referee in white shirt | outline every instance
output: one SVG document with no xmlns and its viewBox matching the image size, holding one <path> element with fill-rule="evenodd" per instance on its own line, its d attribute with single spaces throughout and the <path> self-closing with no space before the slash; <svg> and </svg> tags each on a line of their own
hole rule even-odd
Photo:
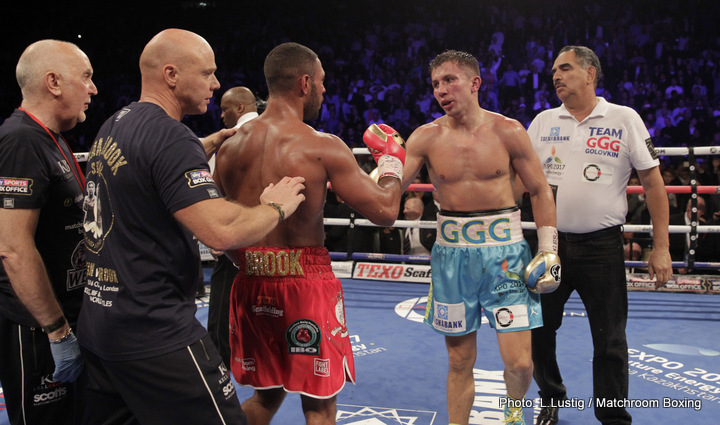
<svg viewBox="0 0 720 425">
<path fill-rule="evenodd" d="M 574 290 L 578 292 L 586 308 L 594 345 L 593 368 L 593 394 L 596 399 L 624 401 L 628 396 L 628 349 L 625 331 L 628 304 L 621 229 L 627 211 L 626 188 L 632 169 L 636 169 L 644 188 L 653 225 L 653 248 L 648 267 L 651 278 L 656 277 L 656 287 L 664 285 L 672 274 L 668 232 L 669 210 L 664 183 L 658 168 L 659 163 L 648 132 L 638 114 L 632 108 L 611 104 L 594 93 L 602 72 L 599 59 L 591 49 L 579 46 L 567 46 L 561 49 L 552 69 L 553 83 L 562 106 L 539 113 L 527 130 L 543 165 L 547 180 L 555 192 L 559 238 L 559 255 L 563 264 L 562 283 L 555 292 L 541 295 L 544 326 L 532 330 L 534 378 L 538 384 L 543 405 L 537 424 L 552 425 L 558 422 L 558 405 L 568 398 L 556 359 L 556 331 L 560 327 L 565 303 Z M 625 408 L 595 407 L 595 416 L 604 424 L 631 424 L 631 417 Z"/>
</svg>

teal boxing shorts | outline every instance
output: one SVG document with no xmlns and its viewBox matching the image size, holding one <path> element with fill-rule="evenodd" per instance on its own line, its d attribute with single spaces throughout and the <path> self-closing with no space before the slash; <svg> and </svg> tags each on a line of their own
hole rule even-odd
<svg viewBox="0 0 720 425">
<path fill-rule="evenodd" d="M 498 332 L 512 332 L 533 329 L 543 325 L 539 294 L 529 292 L 521 277 L 525 267 L 532 259 L 529 246 L 523 237 L 519 211 L 516 207 L 500 210 L 466 213 L 442 211 L 437 216 L 437 238 L 431 253 L 431 264 L 432 278 L 424 322 L 440 334 L 451 336 L 465 335 L 481 328 L 481 308 L 490 324 Z"/>
</svg>

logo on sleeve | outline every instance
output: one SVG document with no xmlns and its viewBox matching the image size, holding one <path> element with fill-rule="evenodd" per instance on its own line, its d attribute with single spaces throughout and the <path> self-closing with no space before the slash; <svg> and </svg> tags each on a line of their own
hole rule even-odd
<svg viewBox="0 0 720 425">
<path fill-rule="evenodd" d="M 70 173 L 71 171 L 71 169 L 67 162 L 68 161 L 62 160 L 58 161 L 58 165 L 63 173 Z"/>
<path fill-rule="evenodd" d="M 649 138 L 645 140 L 646 145 L 651 156 L 653 160 L 654 160 L 658 159 L 658 155 L 652 142 L 652 138 Z"/>
<path fill-rule="evenodd" d="M 215 184 L 211 174 L 208 170 L 202 169 L 198 170 L 192 170 L 185 173 L 186 178 L 188 179 L 188 183 L 189 187 L 193 188 L 201 185 L 208 184 Z"/>
<path fill-rule="evenodd" d="M 32 195 L 32 187 L 33 181 L 32 179 L 18 178 L 10 178 L 0 177 L 0 193 L 9 193 L 21 195 Z"/>
</svg>

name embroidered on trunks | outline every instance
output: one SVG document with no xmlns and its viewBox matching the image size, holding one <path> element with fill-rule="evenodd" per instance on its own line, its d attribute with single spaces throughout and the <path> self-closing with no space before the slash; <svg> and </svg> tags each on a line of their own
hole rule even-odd
<svg viewBox="0 0 720 425">
<path fill-rule="evenodd" d="M 487 227 L 485 220 L 471 220 L 463 223 L 455 220 L 448 219 L 442 222 L 440 235 L 446 242 L 453 243 L 461 242 L 479 245 L 485 244 L 488 238 L 493 241 L 498 242 L 507 242 L 511 240 L 512 236 L 510 225 L 510 220 L 507 218 L 500 218 L 492 221 Z"/>
<path fill-rule="evenodd" d="M 246 275 L 251 276 L 303 276 L 304 273 L 299 261 L 302 250 L 281 250 L 277 252 L 253 251 L 245 251 L 246 269 Z"/>
</svg>

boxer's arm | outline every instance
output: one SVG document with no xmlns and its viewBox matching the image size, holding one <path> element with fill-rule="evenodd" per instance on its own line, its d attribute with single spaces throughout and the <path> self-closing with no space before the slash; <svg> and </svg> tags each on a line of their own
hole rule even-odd
<svg viewBox="0 0 720 425">
<path fill-rule="evenodd" d="M 373 124 L 363 133 L 363 140 L 367 146 L 373 157 L 378 165 L 378 173 L 379 179 L 386 176 L 394 177 L 402 181 L 403 169 L 406 155 L 405 148 L 405 142 L 398 132 L 391 127 L 385 124 Z"/>
<path fill-rule="evenodd" d="M 504 132 L 506 144 L 511 157 L 512 165 L 523 186 L 529 192 L 534 219 L 538 228 L 545 226 L 556 228 L 556 209 L 552 191 L 546 180 L 539 158 L 533 149 L 526 131 L 517 121 L 511 120 L 515 125 L 508 125 Z M 516 196 L 519 189 L 516 184 L 514 196 Z"/>
<path fill-rule="evenodd" d="M 406 143 L 406 155 L 403 173 L 403 179 L 402 186 L 404 192 L 410 186 L 425 163 L 425 146 L 431 138 L 431 132 L 427 124 L 418 128 L 411 134 Z"/>
<path fill-rule="evenodd" d="M 505 138 L 512 161 L 513 166 L 522 183 L 529 193 L 538 236 L 538 251 L 536 257 L 525 267 L 524 280 L 530 290 L 537 293 L 548 293 L 553 291 L 560 285 L 561 277 L 561 261 L 557 255 L 558 249 L 558 235 L 556 227 L 556 209 L 552 192 L 547 182 L 538 157 L 533 149 L 526 131 L 517 121 L 512 120 L 505 123 Z"/>
<path fill-rule="evenodd" d="M 394 177 L 383 177 L 377 183 L 362 169 L 358 165 L 357 161 L 352 152 L 342 140 L 333 135 L 323 135 L 329 139 L 323 143 L 328 146 L 322 158 L 328 178 L 334 191 L 348 205 L 373 223 L 383 226 L 391 226 L 397 218 L 400 208 L 401 190 L 400 181 Z"/>
</svg>

